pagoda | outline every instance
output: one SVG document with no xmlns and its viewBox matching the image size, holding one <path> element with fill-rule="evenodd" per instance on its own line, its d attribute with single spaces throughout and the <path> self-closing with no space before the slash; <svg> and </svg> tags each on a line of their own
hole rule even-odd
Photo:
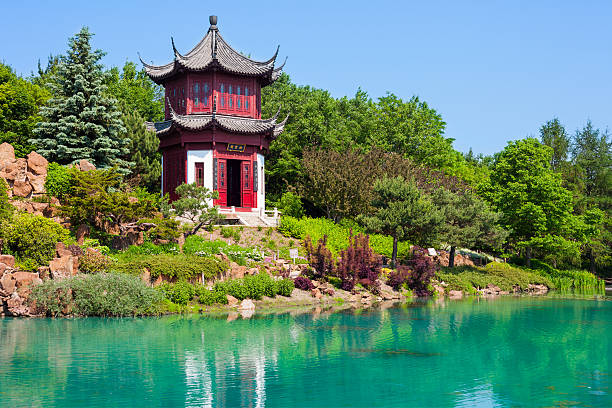
<svg viewBox="0 0 612 408">
<path fill-rule="evenodd" d="M 172 39 L 174 61 L 161 66 L 150 65 L 141 60 L 149 77 L 156 83 L 165 87 L 165 121 L 147 124 L 155 130 L 160 140 L 159 150 L 162 154 L 162 194 L 168 193 L 171 200 L 176 200 L 175 188 L 183 183 L 192 183 L 218 191 L 219 197 L 212 203 L 224 209 L 234 209 L 238 211 L 265 211 L 264 158 L 271 141 L 282 132 L 287 119 L 277 122 L 278 113 L 269 119 L 261 119 L 261 88 L 273 83 L 280 75 L 284 64 L 275 69 L 278 51 L 267 61 L 259 62 L 242 55 L 231 47 L 221 36 L 217 27 L 217 16 L 209 16 L 210 28 L 202 40 L 190 51 L 184 55 L 178 52 Z"/>
</svg>

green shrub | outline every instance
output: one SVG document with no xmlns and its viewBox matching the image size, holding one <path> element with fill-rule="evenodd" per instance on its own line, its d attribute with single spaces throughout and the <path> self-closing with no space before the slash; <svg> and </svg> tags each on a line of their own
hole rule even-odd
<svg viewBox="0 0 612 408">
<path fill-rule="evenodd" d="M 166 283 L 159 285 L 156 289 L 162 293 L 165 298 L 176 304 L 185 305 L 195 297 L 196 291 L 194 285 L 189 283 L 185 281 L 180 281 L 176 283 Z"/>
<path fill-rule="evenodd" d="M 124 253 L 135 255 L 148 255 L 171 254 L 179 254 L 180 252 L 179 246 L 175 243 L 170 243 L 166 244 L 156 245 L 149 241 L 148 241 L 139 246 L 135 245 L 130 246 Z"/>
<path fill-rule="evenodd" d="M 198 298 L 198 302 L 204 305 L 223 304 L 227 304 L 228 302 L 227 298 L 225 293 L 220 291 L 206 289 L 203 285 L 196 285 L 196 295 Z"/>
<path fill-rule="evenodd" d="M 79 258 L 79 271 L 83 273 L 101 273 L 108 272 L 112 264 L 112 260 L 101 252 L 95 249 L 91 248 L 86 248 L 83 254 Z"/>
<path fill-rule="evenodd" d="M 156 255 L 126 256 L 124 253 L 123 256 L 118 256 L 116 261 L 112 267 L 114 271 L 135 275 L 140 275 L 146 268 L 152 277 L 157 277 L 161 275 L 170 278 L 176 278 L 179 280 L 188 280 L 197 276 L 202 276 L 206 281 L 217 277 L 227 269 L 227 264 L 214 258 L 209 258 L 190 255 L 168 255 L 166 254 Z"/>
<path fill-rule="evenodd" d="M 544 262 L 537 260 L 532 260 L 532 264 L 533 272 L 539 275 L 544 276 L 550 279 L 554 285 L 555 289 L 563 293 L 596 294 L 605 294 L 605 282 L 593 274 L 585 270 L 560 270 L 555 268 Z"/>
<path fill-rule="evenodd" d="M 345 249 L 349 246 L 350 237 L 352 230 L 353 235 L 364 232 L 363 228 L 353 222 L 345 221 L 341 224 L 336 224 L 332 221 L 324 218 L 310 218 L 306 217 L 301 219 L 283 215 L 278 230 L 283 235 L 304 240 L 308 235 L 315 242 L 327 235 L 327 245 L 334 255 Z M 390 236 L 386 236 L 378 234 L 370 234 L 370 246 L 376 253 L 390 258 L 392 253 L 393 240 Z M 405 259 L 410 257 L 410 244 L 407 242 L 398 242 L 398 259 Z"/>
<path fill-rule="evenodd" d="M 187 237 L 183 246 L 183 252 L 186 254 L 208 257 L 219 254 L 225 254 L 230 259 L 240 265 L 246 265 L 248 259 L 256 261 L 261 261 L 263 257 L 260 251 L 256 248 L 249 249 L 236 245 L 230 245 L 219 239 L 214 241 L 210 241 L 203 237 L 195 235 Z"/>
<path fill-rule="evenodd" d="M 247 298 L 257 300 L 261 299 L 263 296 L 274 297 L 277 293 L 277 284 L 267 273 L 260 273 L 256 275 L 248 275 L 241 279 L 234 279 L 216 283 L 213 290 L 227 294 L 228 294 L 240 300 L 246 299 Z"/>
<path fill-rule="evenodd" d="M 59 224 L 52 220 L 41 216 L 33 215 L 26 213 L 21 213 L 8 225 L 4 232 L 5 243 L 5 247 L 10 253 L 14 255 L 21 261 L 31 260 L 38 266 L 47 265 L 51 259 L 55 258 L 55 249 L 57 242 L 65 241 L 69 239 L 69 232 Z"/>
<path fill-rule="evenodd" d="M 72 314 L 84 316 L 128 316 L 157 314 L 159 310 L 159 304 L 162 299 L 158 291 L 145 285 L 139 278 L 120 274 L 111 274 L 102 273 L 93 275 L 80 275 L 60 281 L 48 280 L 33 288 L 31 298 L 41 312 L 49 316 L 56 316 L 62 314 Z"/>
<path fill-rule="evenodd" d="M 289 297 L 293 291 L 294 287 L 294 282 L 290 279 L 283 279 L 276 282 L 277 287 L 275 292 L 279 295 Z"/>
<path fill-rule="evenodd" d="M 71 186 L 73 182 L 73 176 L 69 169 L 57 163 L 53 162 L 48 165 L 47 175 L 45 185 L 45 189 L 48 195 L 57 197 L 57 198 L 61 199 L 71 193 Z"/>
<path fill-rule="evenodd" d="M 283 194 L 280 200 L 279 206 L 283 214 L 287 216 L 293 217 L 298 219 L 304 217 L 304 210 L 302 204 L 301 198 L 294 193 L 289 191 L 284 193 Z"/>
<path fill-rule="evenodd" d="M 14 207 L 10 204 L 7 192 L 8 190 L 8 186 L 6 182 L 3 178 L 0 178 L 0 228 L 2 223 L 11 219 L 14 211 Z M 0 229 L 0 237 L 2 237 L 2 232 Z"/>
<path fill-rule="evenodd" d="M 171 241 L 178 238 L 181 233 L 180 226 L 180 222 L 174 219 L 160 216 L 160 217 L 140 219 L 138 222 L 139 224 L 144 223 L 151 223 L 157 225 L 151 229 L 147 233 L 147 237 L 152 240 L 166 240 Z"/>
</svg>

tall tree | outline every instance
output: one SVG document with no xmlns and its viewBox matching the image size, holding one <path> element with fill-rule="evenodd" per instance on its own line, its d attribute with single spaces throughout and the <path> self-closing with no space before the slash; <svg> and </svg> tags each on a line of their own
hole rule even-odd
<svg viewBox="0 0 612 408">
<path fill-rule="evenodd" d="M 121 158 L 127 153 L 126 145 L 129 141 L 123 137 L 125 129 L 121 120 L 121 112 L 117 109 L 115 100 L 105 95 L 104 76 L 100 60 L 104 54 L 101 50 L 92 50 L 90 43 L 92 33 L 85 27 L 68 41 L 69 48 L 66 56 L 62 56 L 50 84 L 53 96 L 41 110 L 44 120 L 39 123 L 34 130 L 35 135 L 31 140 L 38 148 L 38 152 L 49 160 L 64 164 L 72 163 L 82 159 L 88 160 L 100 168 L 118 167 L 125 174 L 130 163 Z"/>
<path fill-rule="evenodd" d="M 162 87 L 154 83 L 147 75 L 144 69 L 138 70 L 135 63 L 129 61 L 124 64 L 121 70 L 117 67 L 111 68 L 107 73 L 105 80 L 107 87 L 107 94 L 118 101 L 120 107 L 124 114 L 131 114 L 136 112 L 147 121 L 158 121 L 163 120 L 163 91 Z"/>
<path fill-rule="evenodd" d="M 399 240 L 407 240 L 418 245 L 426 245 L 435 242 L 437 231 L 442 222 L 442 215 L 428 198 L 420 192 L 416 184 L 411 181 L 406 181 L 403 177 L 399 176 L 394 178 L 385 177 L 375 182 L 374 187 L 375 198 L 372 204 L 375 209 L 372 215 L 362 215 L 358 219 L 368 231 L 380 233 L 393 237 L 392 264 L 395 268 L 397 257 L 397 245 Z"/>
<path fill-rule="evenodd" d="M 584 173 L 585 189 L 585 194 L 592 203 L 597 203 L 602 209 L 608 210 L 612 209 L 612 140 L 607 132 L 602 132 L 598 129 L 594 128 L 590 120 L 584 127 L 576 132 L 573 143 L 572 151 L 574 164 L 578 166 Z"/>
<path fill-rule="evenodd" d="M 566 233 L 572 209 L 571 202 L 571 194 L 563 188 L 560 175 L 553 172 L 550 166 L 552 149 L 541 144 L 534 137 L 510 142 L 497 157 L 492 171 L 490 184 L 481 191 L 492 203 L 495 209 L 503 214 L 499 223 L 511 232 L 510 237 L 514 243 L 525 248 L 526 264 L 530 265 L 532 246 L 532 240 L 549 234 L 560 235 Z"/>
<path fill-rule="evenodd" d="M 558 118 L 554 118 L 543 125 L 540 129 L 540 135 L 542 144 L 551 147 L 553 151 L 551 158 L 551 166 L 554 171 L 558 171 L 563 163 L 567 161 L 570 150 L 570 138 L 562 124 L 559 122 Z"/>
<path fill-rule="evenodd" d="M 33 134 L 33 130 L 37 122 L 41 120 L 39 110 L 49 96 L 46 90 L 16 75 L 10 67 L 0 63 L 0 143 L 6 142 L 12 144 L 18 157 L 23 157 L 32 151 L 34 147 L 29 141 Z"/>
<path fill-rule="evenodd" d="M 501 215 L 493 212 L 483 200 L 470 191 L 466 191 L 460 194 L 441 188 L 432 193 L 432 199 L 443 215 L 443 221 L 444 225 L 440 232 L 440 239 L 450 246 L 449 267 L 453 267 L 456 248 L 458 246 L 466 248 L 500 248 L 507 234 L 505 230 L 496 225 Z"/>
<path fill-rule="evenodd" d="M 146 129 L 144 121 L 136 110 L 132 113 L 128 113 L 123 116 L 123 121 L 127 130 L 126 137 L 130 140 L 127 148 L 129 152 L 125 159 L 130 160 L 135 164 L 129 168 L 131 172 L 129 177 L 140 185 L 144 187 L 150 192 L 159 192 L 161 184 L 161 155 L 158 151 L 159 144 L 159 140 L 155 132 Z"/>
</svg>

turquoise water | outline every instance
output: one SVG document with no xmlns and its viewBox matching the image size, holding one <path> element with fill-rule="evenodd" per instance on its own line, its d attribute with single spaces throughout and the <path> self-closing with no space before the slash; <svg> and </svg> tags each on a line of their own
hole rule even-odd
<svg viewBox="0 0 612 408">
<path fill-rule="evenodd" d="M 193 316 L 132 319 L 0 319 L 0 407 L 264 407 L 413 407 L 572 406 L 611 407 L 612 302 L 603 300 L 565 300 L 545 298 L 504 298 L 492 300 L 417 303 L 402 307 L 331 313 L 290 313 L 254 316 L 250 319 Z"/>
</svg>

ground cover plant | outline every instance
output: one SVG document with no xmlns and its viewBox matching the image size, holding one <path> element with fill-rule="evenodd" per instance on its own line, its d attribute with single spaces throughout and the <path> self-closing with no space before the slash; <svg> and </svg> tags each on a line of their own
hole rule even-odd
<svg viewBox="0 0 612 408">
<path fill-rule="evenodd" d="M 248 260 L 257 261 L 263 260 L 262 251 L 257 248 L 246 248 L 236 244 L 232 245 L 219 239 L 212 241 L 197 235 L 192 235 L 187 237 L 183 246 L 183 254 L 194 255 L 204 257 L 209 257 L 214 255 L 223 254 L 227 256 L 231 260 L 241 265 L 246 265 Z"/>
<path fill-rule="evenodd" d="M 115 261 L 110 268 L 113 271 L 134 275 L 139 275 L 147 270 L 153 278 L 161 276 L 168 278 L 174 278 L 178 280 L 188 280 L 201 277 L 205 280 L 210 280 L 216 278 L 227 270 L 227 264 L 215 258 L 181 254 L 177 255 L 164 254 L 154 255 L 136 255 L 123 253 L 114 255 Z"/>
</svg>

